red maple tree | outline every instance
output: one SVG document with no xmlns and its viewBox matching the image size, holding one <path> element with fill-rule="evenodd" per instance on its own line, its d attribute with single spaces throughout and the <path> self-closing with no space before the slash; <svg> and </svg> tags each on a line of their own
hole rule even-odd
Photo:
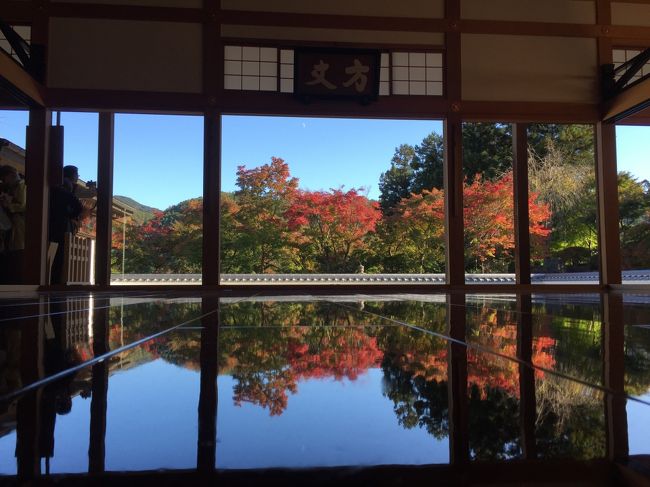
<svg viewBox="0 0 650 487">
<path fill-rule="evenodd" d="M 292 241 L 306 262 L 310 261 L 320 268 L 311 270 L 318 270 L 326 272 L 356 271 L 351 259 L 353 252 L 366 247 L 365 236 L 373 231 L 381 216 L 378 203 L 370 201 L 355 188 L 348 191 L 333 189 L 329 191 L 298 191 L 291 205 L 285 214 L 290 228 Z"/>
<path fill-rule="evenodd" d="M 497 180 L 483 180 L 478 174 L 470 184 L 465 184 L 463 193 L 464 203 L 464 214 L 466 261 L 475 260 L 482 271 L 486 271 L 485 266 L 486 262 L 500 256 L 510 257 L 515 248 L 514 235 L 514 210 L 513 187 L 513 174 L 510 170 Z M 547 204 L 538 202 L 537 194 L 531 193 L 529 197 L 529 231 L 532 238 L 538 241 L 542 237 L 549 236 L 550 230 L 545 226 L 551 215 L 550 209 Z"/>
</svg>

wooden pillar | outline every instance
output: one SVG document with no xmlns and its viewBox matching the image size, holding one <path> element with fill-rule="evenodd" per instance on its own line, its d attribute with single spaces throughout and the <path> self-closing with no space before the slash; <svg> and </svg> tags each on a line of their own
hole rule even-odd
<svg viewBox="0 0 650 487">
<path fill-rule="evenodd" d="M 204 155 L 203 226 L 202 275 L 202 285 L 218 285 L 219 279 L 220 241 L 219 234 L 220 217 L 221 161 L 220 155 L 221 147 L 221 113 L 219 109 L 219 102 L 223 87 L 223 43 L 220 36 L 221 20 L 221 9 L 219 0 L 203 0 L 203 93 L 208 101 L 208 108 L 204 114 Z"/>
<path fill-rule="evenodd" d="M 114 143 L 114 113 L 101 112 L 99 116 L 98 135 L 98 168 L 96 230 L 95 277 L 95 285 L 106 287 L 110 285 L 111 267 L 112 208 Z"/>
<path fill-rule="evenodd" d="M 528 191 L 528 157 L 527 124 L 516 123 L 512 125 L 513 143 L 513 187 L 514 209 L 515 247 L 515 271 L 517 284 L 531 284 L 530 249 Z"/>
<path fill-rule="evenodd" d="M 463 285 L 465 281 L 464 270 L 464 258 L 463 191 L 463 181 L 462 130 L 462 120 L 459 113 L 461 108 L 461 36 L 459 28 L 460 14 L 460 0 L 445 0 L 445 17 L 450 23 L 451 30 L 445 35 L 446 53 L 445 87 L 450 106 L 444 125 L 445 154 L 444 169 L 446 248 L 446 284 L 451 285 Z"/>
<path fill-rule="evenodd" d="M 88 452 L 89 462 L 88 473 L 101 473 L 105 471 L 105 445 L 109 367 L 109 360 L 104 360 L 92 366 L 92 394 L 90 408 L 90 427 L 89 448 Z M 94 357 L 98 357 L 108 352 L 109 308 L 99 307 L 94 310 L 93 335 L 93 349 Z"/>
<path fill-rule="evenodd" d="M 466 465 L 469 461 L 469 438 L 467 360 L 467 347 L 458 343 L 450 342 L 449 346 L 448 373 L 448 395 L 450 463 L 454 465 Z M 465 296 L 461 294 L 452 294 L 447 296 L 447 316 L 449 337 L 465 342 L 466 326 L 466 319 Z"/>
<path fill-rule="evenodd" d="M 204 119 L 204 163 L 203 218 L 203 252 L 202 281 L 203 285 L 218 284 L 219 278 L 220 238 L 219 230 L 220 218 L 219 210 L 220 206 L 220 188 L 221 184 L 220 157 L 221 135 L 221 115 L 215 111 L 206 113 Z"/>
<path fill-rule="evenodd" d="M 535 379 L 534 369 L 527 364 L 532 364 L 533 335 L 532 330 L 532 304 L 530 295 L 518 295 L 517 300 L 518 323 L 517 344 L 517 358 L 523 362 L 519 364 L 520 395 L 520 416 L 523 454 L 526 460 L 535 459 L 537 455 L 535 436 L 536 408 Z"/>
<path fill-rule="evenodd" d="M 223 42 L 220 34 L 221 26 L 221 4 L 220 0 L 203 0 L 203 34 L 202 38 L 203 52 L 203 93 L 208 97 L 208 101 L 211 106 L 216 106 L 223 87 L 223 60 L 224 56 L 223 49 Z"/>
<path fill-rule="evenodd" d="M 60 186 L 63 182 L 64 150 L 64 127 L 60 125 L 51 126 L 50 130 L 49 159 L 48 163 L 49 167 L 49 171 L 48 178 L 50 187 Z"/>
<path fill-rule="evenodd" d="M 623 313 L 623 295 L 614 295 L 604 294 L 602 298 L 603 334 L 604 378 L 603 383 L 605 387 L 613 392 L 605 395 L 605 413 L 607 429 L 607 457 L 613 461 L 626 461 L 629 453 L 625 389 L 625 327 Z"/>
<path fill-rule="evenodd" d="M 596 161 L 596 174 L 598 201 L 597 205 L 600 258 L 600 283 L 604 285 L 621 284 L 621 261 L 619 223 L 618 192 L 615 125 L 601 122 L 596 125 L 596 139 L 595 143 Z M 611 38 L 607 36 L 611 23 L 611 0 L 596 0 L 596 7 L 597 24 L 602 27 L 597 43 L 598 64 L 601 66 L 613 63 L 612 44 Z"/>
<path fill-rule="evenodd" d="M 33 77 L 40 83 L 45 86 L 47 85 L 47 78 L 46 74 L 47 70 L 47 48 L 49 36 L 49 0 L 32 0 L 31 30 L 30 53 L 30 59 L 29 70 Z"/>
<path fill-rule="evenodd" d="M 25 219 L 28 223 L 26 226 L 25 245 L 22 270 L 22 280 L 23 284 L 40 285 L 46 284 L 46 254 L 48 242 L 48 220 L 49 198 L 48 173 L 49 131 L 51 123 L 51 112 L 43 108 L 31 108 L 29 114 L 29 123 L 26 136 L 25 177 L 27 186 Z"/>
<path fill-rule="evenodd" d="M 217 386 L 218 364 L 218 335 L 219 331 L 218 314 L 212 312 L 218 308 L 218 299 L 204 297 L 202 305 L 202 314 L 207 315 L 202 318 L 200 361 L 201 370 L 200 383 L 200 392 L 198 412 L 198 434 L 197 457 L 197 469 L 203 474 L 210 474 L 215 472 L 218 393 Z"/>
<path fill-rule="evenodd" d="M 463 195 L 462 148 L 462 125 L 459 117 L 452 115 L 445 120 L 444 127 L 445 151 L 444 178 L 445 196 L 446 250 L 447 265 L 446 270 L 446 284 L 451 285 L 463 285 L 465 277 L 464 266 L 464 244 Z"/>
<path fill-rule="evenodd" d="M 621 284 L 621 263 L 618 196 L 618 188 L 616 158 L 615 125 L 608 123 L 599 122 L 596 126 L 596 172 L 598 203 L 598 222 L 600 257 L 600 281 L 602 285 Z"/>
</svg>

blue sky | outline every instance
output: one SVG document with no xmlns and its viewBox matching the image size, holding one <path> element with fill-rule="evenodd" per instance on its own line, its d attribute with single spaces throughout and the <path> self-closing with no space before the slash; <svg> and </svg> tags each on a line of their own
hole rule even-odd
<svg viewBox="0 0 650 487">
<path fill-rule="evenodd" d="M 377 198 L 379 194 L 378 183 L 380 174 L 388 169 L 395 148 L 403 143 L 419 144 L 425 136 L 434 131 L 442 133 L 441 121 L 431 121 L 376 120 L 288 117 L 256 117 L 228 116 L 223 118 L 222 129 L 222 174 L 224 190 L 231 190 L 235 187 L 236 167 L 241 164 L 251 167 L 270 162 L 272 156 L 279 157 L 289 164 L 292 175 L 299 179 L 301 188 L 315 190 L 337 188 L 343 185 L 347 188 L 364 187 L 371 198 Z"/>
<path fill-rule="evenodd" d="M 364 187 L 371 198 L 377 198 L 379 175 L 389 167 L 395 147 L 402 143 L 417 144 L 432 131 L 440 133 L 442 128 L 440 121 L 373 120 L 328 118 L 224 116 L 222 127 L 222 190 L 229 191 L 235 190 L 236 168 L 240 163 L 250 168 L 269 162 L 272 156 L 283 158 L 289 165 L 292 175 L 299 178 L 301 188 L 315 190 L 319 189 Z M 115 152 L 114 193 L 129 196 L 144 204 L 162 209 L 186 199 L 202 195 L 203 122 L 201 117 L 183 116 L 117 114 L 115 124 Z M 61 117 L 65 130 L 65 161 L 79 166 L 82 179 L 95 180 L 97 176 L 97 136 L 98 116 L 94 113 L 66 113 Z M 650 179 L 650 127 L 617 127 L 619 169 L 629 171 L 640 179 Z M 27 112 L 0 111 L 0 136 L 24 147 L 25 141 L 24 127 L 27 123 Z"/>
</svg>

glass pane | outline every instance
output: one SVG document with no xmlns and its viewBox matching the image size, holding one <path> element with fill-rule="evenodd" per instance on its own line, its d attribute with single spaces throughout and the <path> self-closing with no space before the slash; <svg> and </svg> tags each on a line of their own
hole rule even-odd
<svg viewBox="0 0 650 487">
<path fill-rule="evenodd" d="M 531 243 L 531 267 L 533 283 L 599 283 L 599 259 L 593 125 L 581 125 L 533 124 L 529 126 L 528 134 L 529 152 L 529 203 Z"/>
<path fill-rule="evenodd" d="M 51 178 L 50 233 L 50 248 L 55 252 L 51 270 L 51 283 L 81 284 L 94 284 L 94 254 L 96 235 L 96 217 L 97 195 L 96 187 L 98 147 L 98 113 L 60 113 L 60 123 L 63 128 L 63 157 L 62 166 L 56 167 L 51 164 Z M 52 132 L 52 137 L 56 137 L 56 132 Z"/>
<path fill-rule="evenodd" d="M 650 127 L 634 126 L 617 126 L 616 133 L 618 177 L 619 221 L 621 247 L 621 259 L 623 274 L 623 281 L 627 283 L 647 283 L 650 279 L 650 248 L 650 170 L 646 162 L 646 156 L 650 148 Z"/>
<path fill-rule="evenodd" d="M 473 343 L 477 343 L 479 347 L 467 349 L 469 436 L 470 459 L 488 461 L 513 459 L 522 457 L 520 415 L 520 384 L 519 363 L 504 357 L 514 357 L 517 353 L 517 314 L 509 310 L 499 314 L 487 307 L 467 310 L 467 341 Z M 485 353 L 485 350 L 495 351 L 503 357 L 490 353 Z"/>
<path fill-rule="evenodd" d="M 463 198 L 465 235 L 464 240 L 466 280 L 467 284 L 487 282 L 514 282 L 514 228 L 513 224 L 514 210 L 513 206 L 512 139 L 511 125 L 502 123 L 463 123 L 463 173 L 464 177 Z"/>
<path fill-rule="evenodd" d="M 225 116 L 222 123 L 221 260 L 222 282 L 327 283 L 444 282 L 445 259 L 442 125 L 436 121 L 412 121 Z M 255 134 L 255 144 L 250 143 L 250 134 Z"/>
<path fill-rule="evenodd" d="M 203 168 L 203 118 L 190 116 L 131 115 L 121 114 L 115 117 L 115 150 L 113 204 L 114 217 L 113 224 L 112 283 L 200 283 L 201 274 L 203 220 L 202 216 Z"/>
<path fill-rule="evenodd" d="M 378 317 L 358 311 L 359 300 L 350 308 L 337 303 L 263 301 L 222 303 L 219 340 L 220 367 L 218 381 L 219 399 L 217 416 L 218 426 L 217 467 L 225 469 L 270 467 L 303 467 L 392 464 L 444 464 L 449 462 L 449 425 L 447 345 L 444 339 L 404 327 L 394 326 Z"/>
<path fill-rule="evenodd" d="M 25 179 L 25 163 L 26 127 L 29 122 L 29 112 L 22 110 L 0 110 L 0 117 L 0 284 L 22 284 L 23 257 L 26 231 L 25 218 L 27 186 Z"/>
</svg>

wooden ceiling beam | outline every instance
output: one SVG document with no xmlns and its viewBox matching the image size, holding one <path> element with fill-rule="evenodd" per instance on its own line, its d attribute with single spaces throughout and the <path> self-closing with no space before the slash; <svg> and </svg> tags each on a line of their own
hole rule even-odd
<svg viewBox="0 0 650 487">
<path fill-rule="evenodd" d="M 100 18 L 118 20 L 162 21 L 173 22 L 188 22 L 199 23 L 203 21 L 203 10 L 193 8 L 157 7 L 117 5 L 85 4 L 63 2 L 49 3 L 48 10 L 50 17 Z"/>
<path fill-rule="evenodd" d="M 45 106 L 45 88 L 35 80 L 5 52 L 0 50 L 0 77 L 4 80 L 6 87 L 13 96 L 19 101 L 27 105 L 36 106 Z"/>
<path fill-rule="evenodd" d="M 249 25 L 338 29 L 427 32 L 456 32 L 476 34 L 513 35 L 528 35 L 595 38 L 606 37 L 615 40 L 614 44 L 635 44 L 639 41 L 650 42 L 650 27 L 613 25 L 601 20 L 596 24 L 556 23 L 525 21 L 507 21 L 437 18 L 420 18 L 315 14 L 225 10 L 220 13 L 222 23 L 232 25 Z M 128 20 L 184 22 L 200 23 L 204 21 L 205 10 L 200 8 L 157 7 L 95 4 L 79 4 L 71 2 L 54 2 L 47 5 L 47 14 L 51 17 L 98 18 Z M 2 18 L 10 23 L 30 23 L 37 13 L 31 2 L 7 0 L 2 13 Z"/>
<path fill-rule="evenodd" d="M 650 106 L 650 77 L 628 88 L 604 104 L 603 117 L 603 121 L 614 121 L 618 122 L 634 114 L 642 111 Z"/>
<path fill-rule="evenodd" d="M 0 19 L 10 24 L 14 24 L 31 23 L 34 13 L 34 9 L 32 2 L 9 0 L 3 0 L 2 10 L 0 14 Z"/>
<path fill-rule="evenodd" d="M 267 12 L 233 11 L 224 10 L 221 12 L 223 24 L 315 28 L 396 31 L 431 32 L 443 32 L 449 29 L 449 23 L 446 19 L 424 18 L 403 18 L 368 16 L 331 15 L 327 14 L 308 14 Z"/>
</svg>

